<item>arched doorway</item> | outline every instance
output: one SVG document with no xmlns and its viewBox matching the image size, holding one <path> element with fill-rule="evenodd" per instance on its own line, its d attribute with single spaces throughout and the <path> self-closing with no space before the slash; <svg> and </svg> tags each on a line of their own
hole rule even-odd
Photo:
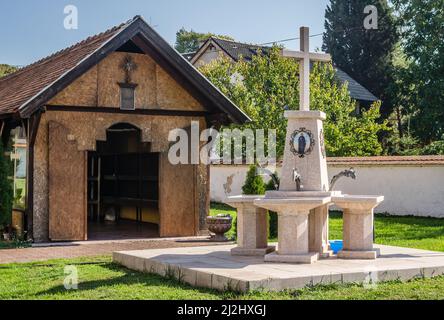
<svg viewBox="0 0 444 320">
<path fill-rule="evenodd" d="M 151 152 L 151 144 L 142 142 L 140 129 L 130 124 L 120 123 L 110 127 L 107 131 L 107 141 L 98 141 L 96 151 L 88 153 L 88 240 L 97 240 L 136 239 L 159 237 L 159 154 Z"/>
</svg>

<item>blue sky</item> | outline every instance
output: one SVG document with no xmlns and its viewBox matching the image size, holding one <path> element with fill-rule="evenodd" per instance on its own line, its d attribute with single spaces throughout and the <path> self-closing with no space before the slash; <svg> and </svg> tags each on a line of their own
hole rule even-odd
<svg viewBox="0 0 444 320">
<path fill-rule="evenodd" d="M 127 20 L 138 14 L 154 25 L 156 29 L 169 43 L 174 44 L 176 31 L 183 27 L 197 31 L 232 35 L 236 40 L 252 43 L 261 43 L 297 37 L 301 25 L 310 27 L 312 34 L 324 32 L 324 15 L 328 0 L 220 0 L 216 1 L 212 0 L 119 0 L 16 0 L 14 1 L 0 1 L 0 62 L 15 65 L 25 65 L 94 34 L 98 33 Z M 63 12 L 65 5 L 73 4 L 79 9 L 79 30 L 65 30 L 63 23 L 65 16 Z M 312 50 L 322 45 L 322 37 L 315 37 L 310 40 Z M 297 49 L 299 45 L 297 41 L 284 43 L 287 47 Z"/>
</svg>

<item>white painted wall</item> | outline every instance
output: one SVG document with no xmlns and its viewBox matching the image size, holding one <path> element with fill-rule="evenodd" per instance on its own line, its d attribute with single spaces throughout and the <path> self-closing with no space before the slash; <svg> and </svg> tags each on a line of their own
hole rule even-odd
<svg viewBox="0 0 444 320">
<path fill-rule="evenodd" d="M 376 213 L 388 213 L 396 215 L 410 215 L 439 217 L 444 218 L 444 165 L 411 165 L 407 166 L 397 165 L 379 165 L 353 166 L 357 172 L 357 180 L 344 178 L 336 183 L 335 190 L 340 190 L 347 194 L 362 195 L 385 195 L 385 201 L 376 209 Z M 228 166 L 220 165 L 211 167 L 211 200 L 217 202 L 222 202 L 227 196 L 240 195 L 242 186 L 244 183 L 248 166 Z M 329 172 L 330 178 L 341 171 L 350 168 L 350 166 L 329 165 Z"/>
</svg>

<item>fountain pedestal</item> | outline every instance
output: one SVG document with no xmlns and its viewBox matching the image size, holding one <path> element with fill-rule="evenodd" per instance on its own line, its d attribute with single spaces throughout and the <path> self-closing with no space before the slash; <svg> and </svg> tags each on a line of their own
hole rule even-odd
<svg viewBox="0 0 444 320">
<path fill-rule="evenodd" d="M 244 256 L 263 256 L 275 250 L 275 246 L 268 246 L 268 215 L 267 210 L 254 206 L 254 200 L 262 198 L 259 196 L 238 196 L 234 197 L 230 197 L 224 202 L 232 207 L 237 209 L 237 239 L 238 247 L 231 250 L 231 255 Z"/>
<path fill-rule="evenodd" d="M 374 208 L 384 201 L 384 196 L 357 196 L 345 195 L 343 196 L 333 198 L 334 203 L 339 207 L 343 209 L 343 222 L 344 220 L 343 232 L 344 250 L 338 253 L 338 257 L 344 259 L 376 259 L 379 254 L 378 250 L 375 250 L 373 245 L 374 239 Z"/>
<path fill-rule="evenodd" d="M 330 205 L 325 205 L 314 209 L 310 212 L 309 219 L 309 250 L 312 252 L 318 252 L 321 259 L 322 258 L 327 258 L 333 255 L 333 251 L 330 250 L 329 243 L 329 211 Z"/>
<path fill-rule="evenodd" d="M 316 208 L 329 204 L 332 198 L 327 196 L 313 197 L 286 197 L 289 195 L 285 192 L 268 193 L 265 198 L 255 200 L 254 204 L 259 207 L 267 209 L 278 213 L 278 226 L 279 230 L 278 241 L 278 251 L 265 256 L 265 262 L 302 263 L 306 263 L 310 264 L 316 262 L 319 257 L 319 252 L 310 252 L 309 247 L 309 232 L 308 223 L 310 211 Z"/>
</svg>

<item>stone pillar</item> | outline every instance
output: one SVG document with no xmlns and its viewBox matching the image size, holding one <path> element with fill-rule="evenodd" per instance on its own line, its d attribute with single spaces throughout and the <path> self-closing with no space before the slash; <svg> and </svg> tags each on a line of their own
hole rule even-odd
<svg viewBox="0 0 444 320">
<path fill-rule="evenodd" d="M 310 212 L 309 219 L 309 252 L 318 252 L 321 258 L 327 258 L 332 255 L 332 251 L 329 250 L 329 242 L 328 244 L 329 236 L 329 204 L 315 209 Z"/>
<path fill-rule="evenodd" d="M 303 255 L 308 254 L 309 250 L 308 237 L 308 218 L 309 212 L 296 212 L 292 214 L 279 213 L 278 216 L 279 233 L 278 240 L 279 241 L 278 254 L 282 256 L 297 255 Z"/>
<path fill-rule="evenodd" d="M 237 209 L 237 239 L 238 247 L 231 250 L 231 255 L 244 256 L 263 256 L 275 250 L 275 246 L 268 246 L 268 213 L 266 209 L 256 207 L 253 203 L 254 200 L 260 198 L 256 196 L 241 196 L 239 197 L 231 197 L 225 202 L 229 205 Z"/>
<path fill-rule="evenodd" d="M 373 244 L 374 234 L 373 236 L 374 217 L 373 210 L 368 211 L 344 209 L 343 220 L 343 229 L 344 251 L 373 251 Z"/>
<path fill-rule="evenodd" d="M 374 208 L 384 200 L 384 197 L 358 196 L 343 196 L 333 200 L 335 204 L 343 209 L 343 232 L 344 250 L 338 253 L 338 257 L 344 259 L 376 259 L 379 255 L 379 250 L 374 248 L 373 242 L 374 236 Z"/>
<path fill-rule="evenodd" d="M 331 202 L 331 197 L 286 197 L 286 194 L 281 192 L 281 198 L 273 198 L 271 194 L 262 199 L 258 199 L 253 203 L 258 206 L 278 213 L 279 234 L 278 235 L 278 252 L 265 255 L 265 262 L 299 263 L 313 263 L 317 261 L 319 257 L 318 252 L 310 252 L 309 243 L 309 215 L 312 209 L 324 206 Z"/>
</svg>

